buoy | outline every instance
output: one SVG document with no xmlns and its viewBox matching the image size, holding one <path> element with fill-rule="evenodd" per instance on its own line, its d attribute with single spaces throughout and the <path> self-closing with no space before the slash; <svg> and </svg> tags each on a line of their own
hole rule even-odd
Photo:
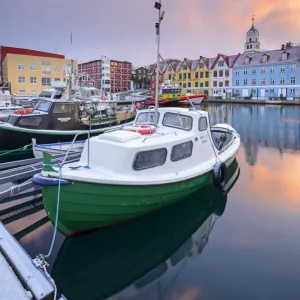
<svg viewBox="0 0 300 300">
<path fill-rule="evenodd" d="M 14 111 L 14 114 L 22 115 L 25 114 L 29 114 L 33 112 L 34 110 L 34 108 L 23 108 L 25 109 L 21 109 Z"/>
<path fill-rule="evenodd" d="M 143 135 L 151 134 L 156 132 L 156 127 L 152 125 L 135 125 L 131 126 L 126 126 L 121 129 L 128 131 L 135 132 L 139 133 Z"/>
</svg>

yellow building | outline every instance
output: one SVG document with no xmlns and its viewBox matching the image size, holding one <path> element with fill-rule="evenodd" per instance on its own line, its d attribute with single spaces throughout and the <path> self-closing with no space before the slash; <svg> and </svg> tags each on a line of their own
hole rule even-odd
<svg viewBox="0 0 300 300">
<path fill-rule="evenodd" d="M 36 56 L 19 54 L 14 54 L 8 53 L 2 63 L 3 75 L 11 85 L 11 93 L 19 95 L 38 95 L 42 90 L 51 88 L 51 83 L 54 81 L 61 81 L 66 82 L 71 73 L 71 69 L 72 61 L 68 59 Z M 74 71 L 78 70 L 78 62 L 74 60 L 73 65 Z"/>
<path fill-rule="evenodd" d="M 189 60 L 185 58 L 182 63 L 176 75 L 177 80 L 186 91 L 190 91 L 195 94 L 205 94 L 203 93 L 209 94 L 209 84 L 210 80 L 209 63 L 209 59 L 202 57 L 198 60 Z M 193 88 L 198 88 L 194 90 Z M 204 88 L 202 89 L 197 89 L 199 88 Z"/>
<path fill-rule="evenodd" d="M 176 62 L 168 62 L 166 70 L 164 74 L 164 80 L 170 80 L 172 85 L 173 84 L 178 83 L 176 79 L 176 68 L 178 63 Z"/>
</svg>

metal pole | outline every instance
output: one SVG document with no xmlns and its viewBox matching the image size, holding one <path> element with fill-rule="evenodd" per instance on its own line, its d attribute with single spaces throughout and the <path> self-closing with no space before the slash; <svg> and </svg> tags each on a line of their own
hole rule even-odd
<svg viewBox="0 0 300 300">
<path fill-rule="evenodd" d="M 160 55 L 159 51 L 160 43 L 160 26 L 161 20 L 160 7 L 158 10 L 158 23 L 156 24 L 157 44 L 157 62 L 156 81 L 156 85 L 155 104 L 155 118 L 156 124 L 158 121 L 158 101 L 159 85 L 160 65 L 159 67 L 160 59 Z M 159 4 L 161 4 L 161 0 L 159 0 Z"/>
</svg>

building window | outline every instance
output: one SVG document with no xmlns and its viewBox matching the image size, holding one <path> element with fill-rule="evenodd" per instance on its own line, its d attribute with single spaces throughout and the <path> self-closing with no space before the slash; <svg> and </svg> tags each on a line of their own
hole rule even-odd
<svg viewBox="0 0 300 300">
<path fill-rule="evenodd" d="M 287 52 L 283 52 L 281 57 L 282 59 L 283 60 L 287 60 L 288 56 Z"/>
<path fill-rule="evenodd" d="M 225 76 L 228 77 L 229 77 L 229 70 L 225 70 Z"/>
<path fill-rule="evenodd" d="M 286 66 L 285 65 L 281 65 L 280 70 L 282 72 L 286 72 Z"/>
<path fill-rule="evenodd" d="M 255 85 L 256 85 L 256 79 L 254 79 L 256 78 L 252 79 L 252 84 Z"/>
<path fill-rule="evenodd" d="M 239 70 L 237 68 L 235 71 L 235 75 L 239 75 Z"/>
<path fill-rule="evenodd" d="M 35 77 L 30 77 L 30 83 L 32 84 L 36 84 L 37 82 L 37 78 Z"/>
<path fill-rule="evenodd" d="M 35 64 L 31 64 L 30 67 L 30 71 L 36 71 L 36 65 Z"/>
<path fill-rule="evenodd" d="M 191 73 L 188 73 L 188 79 L 191 79 Z"/>
<path fill-rule="evenodd" d="M 261 79 L 260 83 L 261 81 L 261 85 L 265 85 L 266 83 L 266 79 Z"/>
<path fill-rule="evenodd" d="M 199 74 L 198 72 L 195 72 L 195 78 L 198 79 L 199 77 L 198 78 Z"/>
<path fill-rule="evenodd" d="M 291 77 L 290 82 L 291 84 L 295 84 L 296 82 L 295 77 Z"/>
<path fill-rule="evenodd" d="M 274 66 L 271 66 L 270 71 L 270 73 L 274 74 L 275 73 L 275 69 Z"/>
<path fill-rule="evenodd" d="M 42 61 L 42 74 L 49 75 L 51 75 L 51 62 L 49 61 Z"/>
<path fill-rule="evenodd" d="M 256 94 L 257 90 L 256 89 L 252 89 L 251 92 L 252 94 Z"/>
<path fill-rule="evenodd" d="M 191 82 L 188 82 L 188 87 L 191 87 Z"/>
<path fill-rule="evenodd" d="M 229 81 L 227 79 L 225 82 L 225 86 L 228 87 L 229 85 Z"/>
<path fill-rule="evenodd" d="M 179 73 L 179 80 L 182 80 L 182 73 Z"/>
<path fill-rule="evenodd" d="M 209 78 L 209 72 L 205 72 L 205 77 L 208 78 Z"/>
<path fill-rule="evenodd" d="M 54 71 L 56 72 L 60 72 L 60 67 L 54 66 Z"/>
<path fill-rule="evenodd" d="M 213 84 L 214 87 L 217 87 L 217 81 L 214 81 Z"/>
<path fill-rule="evenodd" d="M 223 70 L 220 70 L 219 73 L 219 77 L 223 77 Z"/>
<path fill-rule="evenodd" d="M 183 74 L 183 78 L 185 81 L 186 77 L 186 73 Z"/>
<path fill-rule="evenodd" d="M 31 92 L 32 93 L 36 93 L 37 91 L 35 89 L 31 89 L 30 93 Z"/>
<path fill-rule="evenodd" d="M 204 86 L 202 82 L 200 83 L 200 87 L 203 87 Z"/>
<path fill-rule="evenodd" d="M 183 70 L 187 70 L 187 65 L 183 65 Z"/>
<path fill-rule="evenodd" d="M 208 87 L 209 86 L 209 82 L 207 80 L 205 83 L 205 87 Z"/>
<path fill-rule="evenodd" d="M 256 68 L 253 68 L 252 73 L 252 74 L 256 74 Z"/>
<path fill-rule="evenodd" d="M 280 82 L 280 84 L 285 84 L 285 78 L 283 77 L 281 77 Z"/>
<path fill-rule="evenodd" d="M 195 82 L 195 87 L 198 87 L 198 82 Z"/>
<path fill-rule="evenodd" d="M 296 68 L 296 64 L 292 64 L 294 65 L 291 65 L 291 71 L 294 72 L 295 72 L 297 67 Z"/>
<path fill-rule="evenodd" d="M 18 92 L 21 93 L 25 93 L 27 91 L 24 89 L 19 89 Z"/>
<path fill-rule="evenodd" d="M 204 68 L 204 63 L 199 63 L 199 68 Z"/>
<path fill-rule="evenodd" d="M 249 64 L 250 63 L 250 59 L 251 58 L 247 57 L 245 59 L 245 64 Z"/>
<path fill-rule="evenodd" d="M 19 84 L 24 83 L 25 83 L 25 76 L 18 76 L 18 83 L 21 83 Z"/>
<path fill-rule="evenodd" d="M 249 70 L 245 69 L 244 70 L 244 74 L 248 74 L 247 70 L 248 71 Z"/>
<path fill-rule="evenodd" d="M 218 72 L 216 71 L 214 71 L 214 77 L 218 77 Z"/>
<path fill-rule="evenodd" d="M 219 67 L 223 67 L 224 65 L 224 61 L 219 61 L 218 64 Z"/>
<path fill-rule="evenodd" d="M 59 82 L 60 80 L 60 78 L 54 78 L 55 83 L 56 82 Z"/>
<path fill-rule="evenodd" d="M 186 88 L 186 83 L 183 83 L 183 88 Z"/>
<path fill-rule="evenodd" d="M 295 89 L 293 88 L 294 89 L 290 89 L 290 92 L 291 94 L 295 94 Z"/>
<path fill-rule="evenodd" d="M 248 83 L 247 79 L 244 79 L 244 85 L 246 86 Z"/>
<path fill-rule="evenodd" d="M 262 56 L 262 62 L 267 62 L 268 58 L 268 56 L 266 54 Z"/>
<path fill-rule="evenodd" d="M 275 83 L 275 78 L 271 78 L 270 80 L 270 84 L 274 85 Z"/>
<path fill-rule="evenodd" d="M 273 94 L 275 93 L 275 89 L 270 89 L 270 93 Z"/>
<path fill-rule="evenodd" d="M 169 81 L 170 80 L 172 79 L 172 75 L 170 73 L 168 76 Z M 141 76 L 139 76 L 140 78 L 138 79 L 141 79 Z"/>
<path fill-rule="evenodd" d="M 19 64 L 17 66 L 19 71 L 20 70 L 24 70 L 25 69 L 25 65 L 23 64 Z"/>
<path fill-rule="evenodd" d="M 42 78 L 42 86 L 51 86 L 51 78 L 43 77 Z"/>
<path fill-rule="evenodd" d="M 236 86 L 239 86 L 239 80 L 236 80 Z"/>
<path fill-rule="evenodd" d="M 203 78 L 204 73 L 202 72 L 200 72 L 200 78 Z"/>
<path fill-rule="evenodd" d="M 266 71 L 264 67 L 261 68 L 261 73 L 264 74 L 266 73 Z"/>
<path fill-rule="evenodd" d="M 221 80 L 219 83 L 219 87 L 223 87 L 223 82 Z"/>
</svg>

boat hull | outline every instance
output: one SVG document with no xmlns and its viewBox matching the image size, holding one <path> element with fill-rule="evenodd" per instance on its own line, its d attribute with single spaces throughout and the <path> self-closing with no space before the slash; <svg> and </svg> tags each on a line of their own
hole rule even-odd
<svg viewBox="0 0 300 300">
<path fill-rule="evenodd" d="M 59 215 L 58 218 L 58 227 L 59 231 L 66 235 L 72 235 L 77 233 L 95 228 L 114 224 L 143 215 L 174 203 L 184 198 L 190 194 L 204 187 L 212 181 L 212 171 L 211 171 L 200 176 L 180 182 L 157 185 L 131 186 L 100 184 L 95 184 L 79 182 L 74 182 L 69 185 L 61 186 Z M 52 223 L 55 223 L 58 187 L 56 186 L 43 186 L 43 195 L 45 208 Z"/>
</svg>

